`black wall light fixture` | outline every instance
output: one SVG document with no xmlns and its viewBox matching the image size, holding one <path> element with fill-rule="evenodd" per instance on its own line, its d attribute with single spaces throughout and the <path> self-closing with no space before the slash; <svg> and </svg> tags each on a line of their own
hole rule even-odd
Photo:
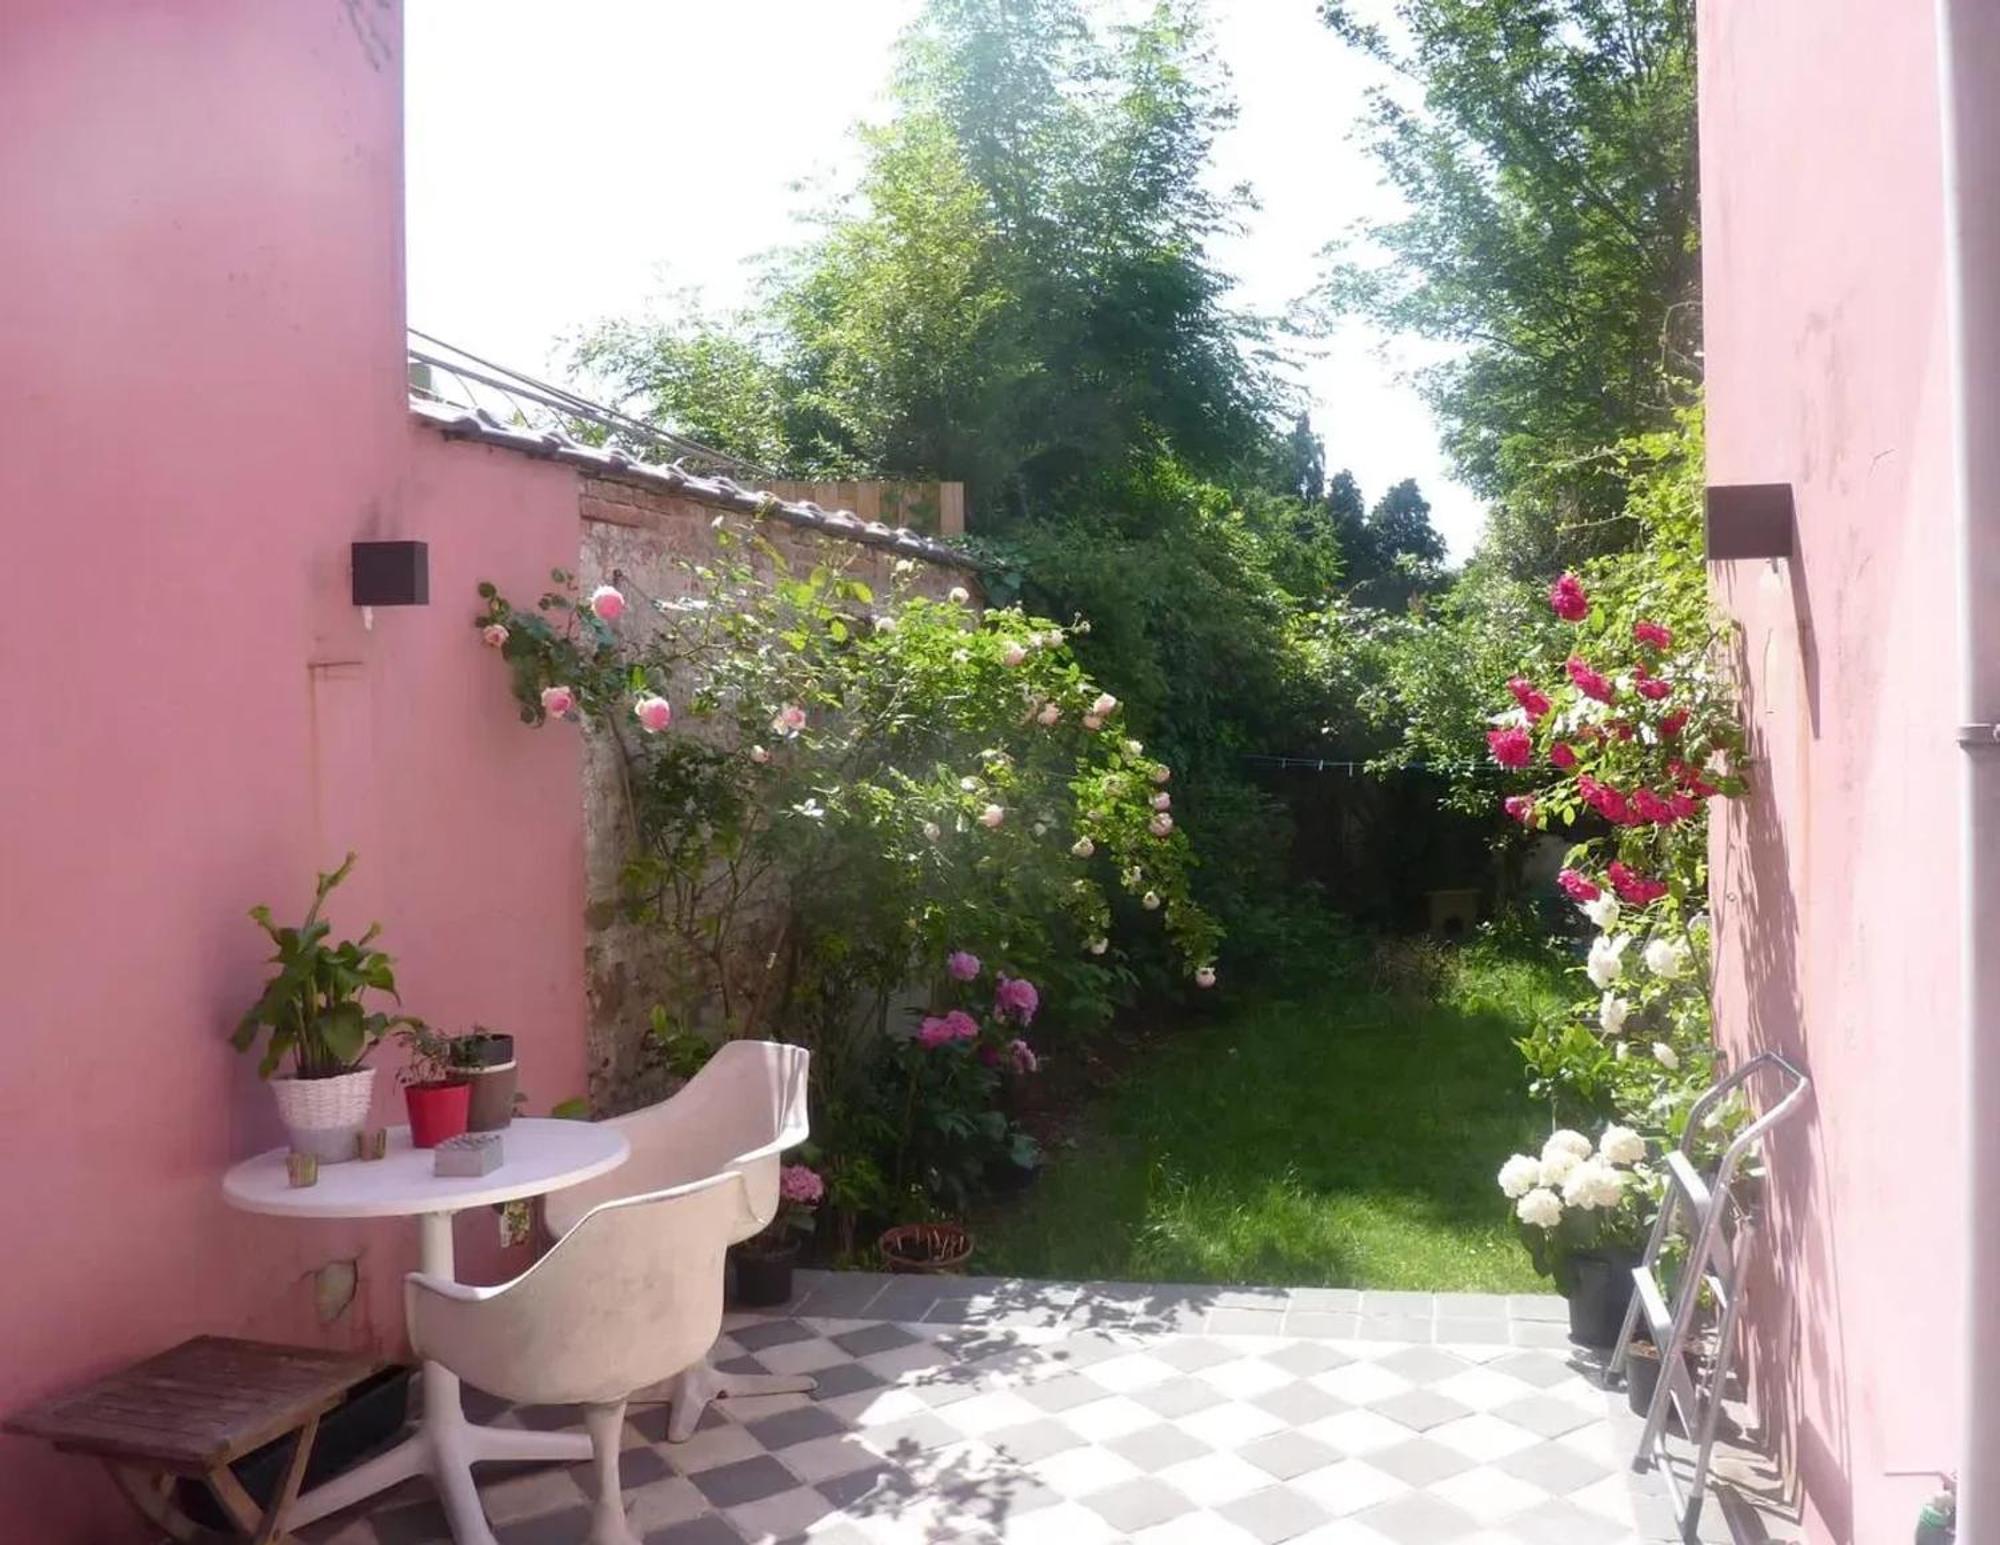
<svg viewBox="0 0 2000 1545">
<path fill-rule="evenodd" d="M 1796 523 L 1792 485 L 1788 483 L 1709 485 L 1705 497 L 1705 549 L 1708 562 L 1792 557 Z"/>
<path fill-rule="evenodd" d="M 352 543 L 352 603 L 361 607 L 427 605 L 429 600 L 428 545 L 421 541 L 359 541 Z"/>
</svg>

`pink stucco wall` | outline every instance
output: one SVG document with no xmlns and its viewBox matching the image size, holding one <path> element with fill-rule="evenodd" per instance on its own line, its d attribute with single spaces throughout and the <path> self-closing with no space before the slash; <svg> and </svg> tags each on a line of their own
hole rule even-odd
<svg viewBox="0 0 2000 1545">
<path fill-rule="evenodd" d="M 1953 508 L 1937 43 L 1930 5 L 1896 0 L 1772 0 L 1701 7 L 1701 121 L 1710 483 L 1790 482 L 1798 505 L 1797 555 L 1787 562 L 1718 565 L 1715 595 L 1738 623 L 1756 792 L 1717 823 L 1714 842 L 1719 1034 L 1735 1050 L 1775 1046 L 1802 1056 L 1815 1080 L 1815 1105 L 1774 1144 L 1765 1267 L 1750 1286 L 1758 1402 L 1797 1475 L 1813 1540 L 1874 1542 L 1910 1538 L 1918 1505 L 1937 1479 L 1891 1473 L 1954 1467 L 1960 1362 L 1961 1145 L 1951 1095 L 1959 1079 Z"/>
<path fill-rule="evenodd" d="M 444 442 L 408 422 L 403 381 L 400 15 L 384 0 L 181 0 L 173 5 L 10 0 L 0 50 L 0 183 L 9 204 L 0 232 L 0 503 L 7 553 L 0 664 L 0 1239 L 0 1410 L 198 1330 L 392 1346 L 400 1332 L 399 1275 L 415 1254 L 408 1226 L 319 1226 L 236 1215 L 220 1203 L 220 1171 L 278 1137 L 267 1094 L 223 1037 L 258 983 L 263 950 L 244 909 L 261 900 L 290 915 L 308 899 L 312 873 L 355 846 L 363 858 L 336 920 L 382 919 L 413 1011 L 455 1027 L 475 1018 L 516 1031 L 535 1108 L 583 1090 L 582 854 L 575 740 L 520 727 L 496 666 L 467 623 L 480 576 L 523 592 L 578 552 L 576 486 L 566 470 Z M 131 1526 L 92 1467 L 0 1437 L 0 1538 L 66 1545 L 124 1540 Z M 373 534 L 429 540 L 433 605 L 379 613 L 371 633 L 348 602 L 347 543 Z M 315 1322 L 310 1273 L 330 1259 L 360 1256 L 358 1301 L 332 1326 Z M 484 1217 L 461 1220 L 461 1245 L 474 1271 L 499 1270 Z M 398 1099 L 385 1071 L 377 1111 L 391 1116 Z"/>
</svg>

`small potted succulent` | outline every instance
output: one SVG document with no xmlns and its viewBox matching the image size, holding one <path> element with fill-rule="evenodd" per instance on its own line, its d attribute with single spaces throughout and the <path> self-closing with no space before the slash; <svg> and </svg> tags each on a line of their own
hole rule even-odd
<svg viewBox="0 0 2000 1545">
<path fill-rule="evenodd" d="M 267 907 L 254 907 L 249 914 L 277 947 L 269 962 L 277 968 L 231 1034 L 231 1042 L 242 1052 L 268 1031 L 258 1071 L 270 1084 L 293 1151 L 331 1164 L 355 1158 L 356 1136 L 367 1122 L 375 1070 L 360 1065 L 379 1039 L 410 1020 L 366 1007 L 370 993 L 397 1000 L 392 958 L 371 947 L 380 930 L 374 923 L 358 938 L 328 943 L 332 925 L 320 916 L 329 895 L 353 869 L 357 857 L 351 852 L 334 872 L 318 874 L 313 902 L 299 927 L 276 926 Z M 293 1071 L 273 1077 L 289 1056 Z"/>
<path fill-rule="evenodd" d="M 510 1125 L 518 1097 L 518 1076 L 513 1037 L 475 1024 L 469 1034 L 459 1038 L 459 1067 L 470 1083 L 468 1130 L 474 1132 L 500 1130 Z"/>
<path fill-rule="evenodd" d="M 1515 1214 L 1537 1270 L 1551 1276 L 1568 1302 L 1571 1339 L 1602 1348 L 1616 1341 L 1634 1293 L 1632 1270 L 1638 1263 L 1652 1176 L 1643 1163 L 1647 1152 L 1644 1140 L 1630 1128 L 1608 1124 L 1596 1145 L 1580 1132 L 1559 1129 L 1549 1137 L 1538 1156 L 1513 1154 L 1499 1172 L 1499 1187 L 1515 1205 Z"/>
<path fill-rule="evenodd" d="M 793 1291 L 793 1272 L 803 1239 L 816 1228 L 816 1210 L 825 1196 L 825 1182 L 817 1172 L 804 1164 L 784 1165 L 780 1173 L 780 1205 L 771 1225 L 736 1248 L 736 1301 L 742 1307 L 771 1307 L 789 1302 Z"/>
<path fill-rule="evenodd" d="M 408 1061 L 402 1073 L 412 1147 L 431 1148 L 468 1130 L 472 1081 L 466 1076 L 464 1041 L 415 1021 L 400 1032 L 398 1038 L 408 1053 Z"/>
</svg>

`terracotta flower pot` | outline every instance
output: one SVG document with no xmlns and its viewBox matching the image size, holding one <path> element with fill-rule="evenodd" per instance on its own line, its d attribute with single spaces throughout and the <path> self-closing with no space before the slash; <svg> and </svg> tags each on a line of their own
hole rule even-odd
<svg viewBox="0 0 2000 1545">
<path fill-rule="evenodd" d="M 434 1148 L 442 1142 L 465 1133 L 468 1127 L 471 1086 L 468 1081 L 458 1081 L 411 1084 L 404 1091 L 409 1118 L 412 1146 L 418 1148 Z"/>
<path fill-rule="evenodd" d="M 961 1270 L 972 1252 L 974 1243 L 971 1233 L 961 1225 L 949 1223 L 902 1224 L 880 1235 L 879 1247 L 892 1272 L 911 1274 L 952 1274 Z"/>
</svg>

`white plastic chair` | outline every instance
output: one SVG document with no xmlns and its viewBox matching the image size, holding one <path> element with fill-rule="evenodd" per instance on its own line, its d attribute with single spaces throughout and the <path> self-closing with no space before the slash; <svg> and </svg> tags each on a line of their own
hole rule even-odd
<svg viewBox="0 0 2000 1545">
<path fill-rule="evenodd" d="M 608 1121 L 624 1133 L 633 1151 L 625 1164 L 604 1176 L 544 1198 L 544 1218 L 551 1232 L 561 1235 L 604 1199 L 687 1184 L 719 1173 L 735 1172 L 743 1178 L 743 1206 L 729 1236 L 732 1243 L 754 1236 L 772 1221 L 779 1204 L 780 1154 L 804 1141 L 809 1133 L 807 1105 L 809 1053 L 803 1048 L 775 1042 L 743 1040 L 724 1043 L 689 1083 L 667 1100 Z M 676 1443 L 691 1437 L 709 1401 L 722 1397 L 812 1392 L 817 1381 L 809 1376 L 724 1374 L 703 1357 L 674 1377 L 667 1438 Z"/>
<path fill-rule="evenodd" d="M 481 1288 L 414 1271 L 406 1279 L 406 1314 L 413 1349 L 484 1391 L 521 1404 L 582 1404 L 598 1481 L 589 1545 L 639 1545 L 624 1516 L 619 1468 L 622 1427 L 628 1396 L 697 1362 L 720 1332 L 725 1251 L 744 1206 L 739 1178 L 726 1172 L 683 1187 L 606 1203 L 590 1211 L 534 1267 L 507 1284 Z M 493 1545 L 468 1467 L 440 1466 L 442 1483 L 464 1493 L 447 1499 L 462 1545 Z M 463 1533 L 467 1521 L 477 1521 L 474 1537 Z"/>
</svg>

